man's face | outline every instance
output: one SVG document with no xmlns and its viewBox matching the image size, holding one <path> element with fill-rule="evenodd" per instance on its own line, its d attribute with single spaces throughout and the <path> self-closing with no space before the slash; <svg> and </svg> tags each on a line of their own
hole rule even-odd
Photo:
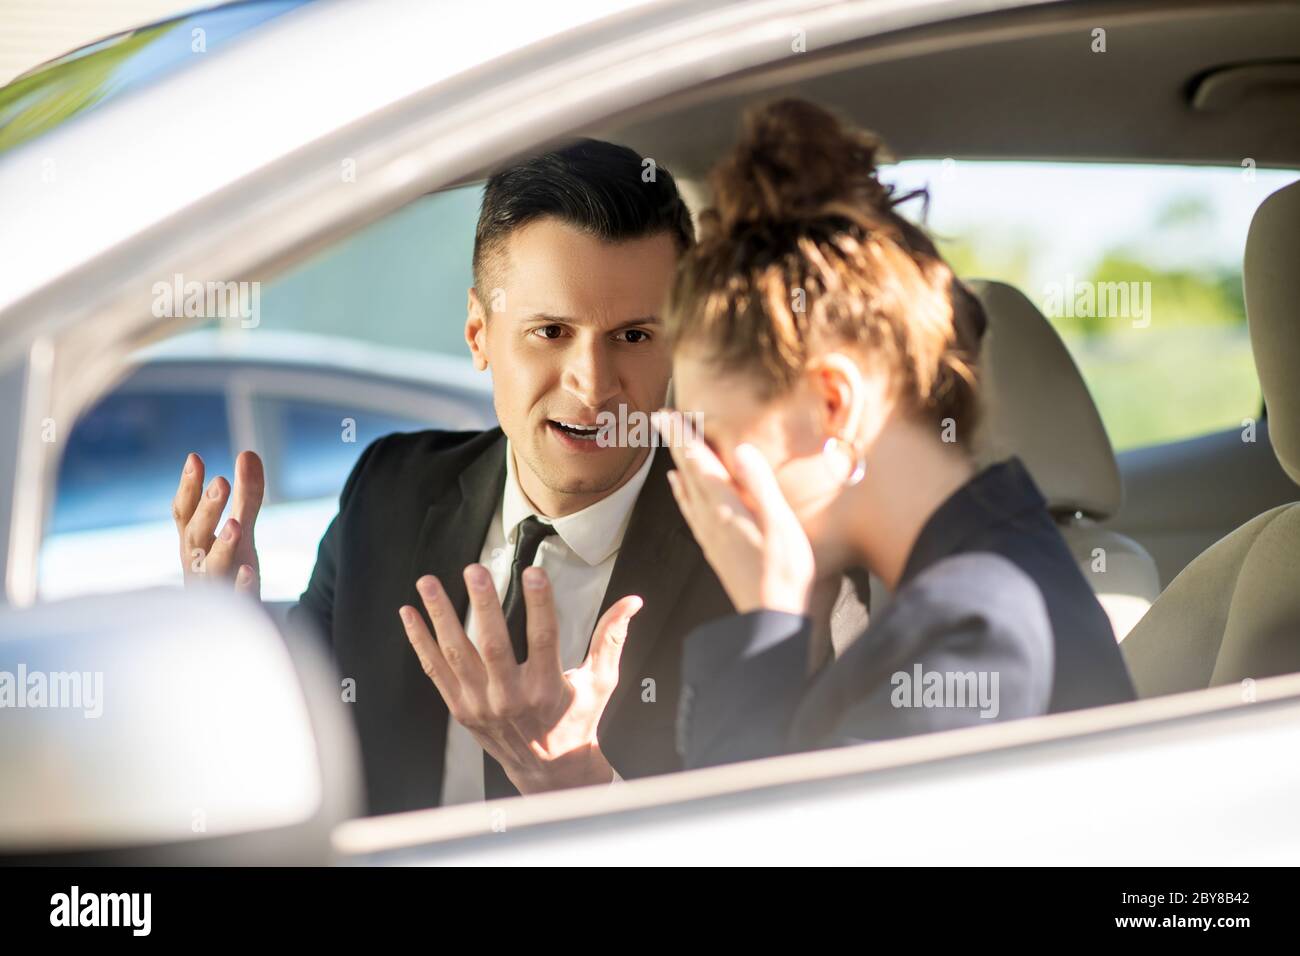
<svg viewBox="0 0 1300 956">
<path fill-rule="evenodd" d="M 502 428 L 511 441 L 523 490 L 536 506 L 553 515 L 577 511 L 618 488 L 644 461 L 645 447 L 604 447 L 593 438 L 600 412 L 651 412 L 663 405 L 671 372 L 671 356 L 664 342 L 659 315 L 677 262 L 678 248 L 668 233 L 617 243 L 604 242 L 550 217 L 520 227 L 508 237 L 505 252 L 487 278 L 494 288 L 471 290 L 466 335 L 477 366 L 492 371 L 495 409 Z M 590 437 L 581 437 L 581 425 L 590 428 Z"/>
</svg>

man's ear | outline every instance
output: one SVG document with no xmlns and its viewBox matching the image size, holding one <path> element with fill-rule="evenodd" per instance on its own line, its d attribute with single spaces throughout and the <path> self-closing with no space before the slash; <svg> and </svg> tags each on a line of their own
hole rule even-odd
<svg viewBox="0 0 1300 956">
<path fill-rule="evenodd" d="M 468 291 L 467 304 L 467 318 L 465 326 L 465 336 L 476 370 L 483 371 L 488 368 L 488 361 L 486 332 L 487 316 L 483 305 L 478 296 L 475 288 L 471 287 Z"/>
</svg>

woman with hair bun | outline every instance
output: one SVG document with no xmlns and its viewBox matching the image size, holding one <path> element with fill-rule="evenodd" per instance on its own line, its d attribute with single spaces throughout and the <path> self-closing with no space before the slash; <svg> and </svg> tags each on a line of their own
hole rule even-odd
<svg viewBox="0 0 1300 956">
<path fill-rule="evenodd" d="M 660 431 L 675 436 L 672 484 L 680 507 L 739 613 L 700 628 L 687 640 L 679 737 L 688 767 L 971 725 L 1133 699 L 1133 690 L 1108 622 L 1023 465 L 1014 458 L 978 472 L 969 450 L 978 407 L 977 357 L 985 320 L 981 305 L 952 273 L 928 237 L 894 210 L 900 200 L 876 177 L 880 142 L 809 102 L 785 99 L 748 113 L 740 141 L 712 172 L 713 206 L 701 216 L 701 240 L 682 258 L 667 308 L 676 410 L 659 413 Z M 848 568 L 866 567 L 884 583 L 892 599 L 838 658 L 808 676 L 816 594 Z M 682 412 L 703 425 L 701 436 L 686 430 Z"/>
</svg>

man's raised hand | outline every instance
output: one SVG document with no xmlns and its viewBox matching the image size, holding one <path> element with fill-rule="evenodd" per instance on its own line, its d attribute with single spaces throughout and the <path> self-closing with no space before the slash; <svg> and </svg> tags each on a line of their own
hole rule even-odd
<svg viewBox="0 0 1300 956">
<path fill-rule="evenodd" d="M 236 459 L 234 488 L 221 476 L 214 477 L 204 488 L 204 464 L 199 455 L 192 453 L 187 457 L 172 509 L 178 535 L 181 562 L 186 584 L 201 580 L 234 581 L 236 589 L 257 596 L 260 590 L 260 567 L 255 549 L 254 524 L 264 496 L 265 481 L 262 461 L 256 453 L 244 450 Z M 230 514 L 218 535 L 218 525 L 228 501 L 231 505 Z"/>
<path fill-rule="evenodd" d="M 562 669 L 553 593 L 543 569 L 530 567 L 523 572 L 528 657 L 522 665 L 517 662 L 498 595 L 486 567 L 476 564 L 465 568 L 464 576 L 480 634 L 479 648 L 469 640 L 446 593 L 434 576 L 421 577 L 416 586 L 437 635 L 436 641 L 418 612 L 408 605 L 398 609 L 404 628 L 425 672 L 447 704 L 451 716 L 468 729 L 485 751 L 499 762 L 521 794 L 613 781 L 615 774 L 600 749 L 597 734 L 599 720 L 618 681 L 620 658 L 629 623 L 642 604 L 641 598 L 628 595 L 609 608 L 596 625 L 587 659 L 579 668 Z"/>
</svg>

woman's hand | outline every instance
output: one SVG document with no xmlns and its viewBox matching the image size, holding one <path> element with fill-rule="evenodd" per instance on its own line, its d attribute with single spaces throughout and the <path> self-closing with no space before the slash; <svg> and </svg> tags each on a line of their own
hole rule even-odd
<svg viewBox="0 0 1300 956">
<path fill-rule="evenodd" d="M 703 552 L 739 613 L 763 608 L 805 615 L 814 581 L 815 567 L 811 546 L 797 518 L 786 501 L 768 463 L 757 449 L 744 443 L 735 449 L 736 473 L 732 475 L 697 433 L 683 425 L 678 412 L 656 412 L 656 425 L 661 435 L 680 436 L 680 441 L 668 442 L 677 469 L 668 475 L 675 498 Z M 746 499 L 754 504 L 754 510 L 745 504 Z"/>
</svg>

